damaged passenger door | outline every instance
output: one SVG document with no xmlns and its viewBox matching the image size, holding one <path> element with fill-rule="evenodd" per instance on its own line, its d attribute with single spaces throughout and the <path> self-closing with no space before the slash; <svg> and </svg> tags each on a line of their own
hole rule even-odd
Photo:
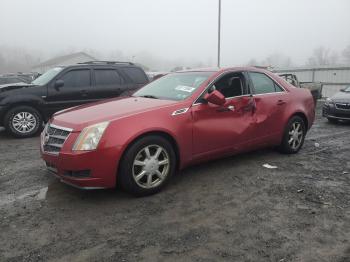
<svg viewBox="0 0 350 262">
<path fill-rule="evenodd" d="M 264 144 L 273 144 L 278 143 L 284 130 L 283 119 L 283 114 L 289 99 L 286 91 L 266 74 L 259 72 L 248 72 L 249 76 L 253 92 L 254 92 L 254 97 L 256 109 L 255 116 L 255 131 L 256 142 L 260 142 Z"/>
<path fill-rule="evenodd" d="M 193 150 L 194 158 L 200 158 L 213 153 L 230 153 L 241 150 L 246 145 L 252 137 L 253 131 L 253 123 L 255 106 L 254 99 L 251 95 L 247 83 L 245 72 L 229 72 L 219 77 L 215 82 L 208 86 L 208 88 L 194 104 L 192 108 L 193 120 Z M 211 92 L 217 92 L 225 99 L 223 103 L 218 102 L 214 103 L 208 98 Z"/>
</svg>

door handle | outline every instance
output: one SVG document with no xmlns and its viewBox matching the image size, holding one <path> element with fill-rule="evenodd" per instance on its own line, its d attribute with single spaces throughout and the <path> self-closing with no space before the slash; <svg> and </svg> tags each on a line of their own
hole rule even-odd
<svg viewBox="0 0 350 262">
<path fill-rule="evenodd" d="M 278 100 L 277 105 L 284 105 L 286 102 L 283 100 Z"/>
<path fill-rule="evenodd" d="M 236 108 L 232 105 L 226 107 L 222 107 L 216 110 L 218 112 L 225 112 L 234 111 L 235 109 Z"/>
<path fill-rule="evenodd" d="M 232 105 L 229 105 L 227 108 L 232 111 L 236 110 L 234 109 L 236 108 Z"/>
</svg>

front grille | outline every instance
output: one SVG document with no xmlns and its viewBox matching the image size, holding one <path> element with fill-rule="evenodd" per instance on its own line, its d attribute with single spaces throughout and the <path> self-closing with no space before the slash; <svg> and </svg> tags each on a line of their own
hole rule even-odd
<svg viewBox="0 0 350 262">
<path fill-rule="evenodd" d="M 337 109 L 350 110 L 350 103 L 337 103 L 335 104 Z"/>
<path fill-rule="evenodd" d="M 54 154 L 58 154 L 63 146 L 67 138 L 71 132 L 72 130 L 67 128 L 55 126 L 56 125 L 49 125 L 48 123 L 47 129 L 46 127 L 42 142 L 43 150 L 43 151 L 49 153 Z"/>
</svg>

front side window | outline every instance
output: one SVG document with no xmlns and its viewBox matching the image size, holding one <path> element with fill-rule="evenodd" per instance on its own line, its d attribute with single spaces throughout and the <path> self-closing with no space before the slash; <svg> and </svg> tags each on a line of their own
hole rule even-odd
<svg viewBox="0 0 350 262">
<path fill-rule="evenodd" d="M 117 71 L 112 69 L 110 70 L 100 69 L 98 70 L 94 70 L 95 74 L 95 81 L 97 86 L 116 85 L 121 84 L 121 79 Z"/>
<path fill-rule="evenodd" d="M 216 90 L 222 93 L 225 97 L 225 98 L 229 98 L 238 96 L 242 96 L 244 93 L 244 87 L 243 89 L 244 83 L 244 78 L 242 74 L 240 73 L 231 73 L 224 76 L 221 78 L 210 88 L 209 92 L 213 90 Z"/>
<path fill-rule="evenodd" d="M 183 100 L 191 96 L 203 82 L 207 80 L 213 73 L 211 72 L 187 72 L 185 73 L 175 73 L 164 76 L 150 83 L 139 90 L 132 96 L 147 97 L 164 99 L 173 100 Z"/>
<path fill-rule="evenodd" d="M 60 79 L 62 79 L 64 82 L 64 86 L 73 87 L 83 87 L 90 86 L 90 70 L 72 70 L 74 71 L 70 71 L 63 75 Z"/>
<path fill-rule="evenodd" d="M 250 71 L 249 75 L 253 84 L 255 90 L 255 94 L 263 94 L 270 93 L 279 92 L 283 91 L 273 80 L 264 74 L 263 73 L 251 72 Z"/>
</svg>

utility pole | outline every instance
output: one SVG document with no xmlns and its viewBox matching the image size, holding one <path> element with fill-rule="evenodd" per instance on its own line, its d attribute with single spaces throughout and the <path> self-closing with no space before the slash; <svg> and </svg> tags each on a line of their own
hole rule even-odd
<svg viewBox="0 0 350 262">
<path fill-rule="evenodd" d="M 220 67 L 220 60 L 221 44 L 221 0 L 218 0 L 219 4 L 218 2 L 218 46 L 217 67 Z"/>
</svg>

